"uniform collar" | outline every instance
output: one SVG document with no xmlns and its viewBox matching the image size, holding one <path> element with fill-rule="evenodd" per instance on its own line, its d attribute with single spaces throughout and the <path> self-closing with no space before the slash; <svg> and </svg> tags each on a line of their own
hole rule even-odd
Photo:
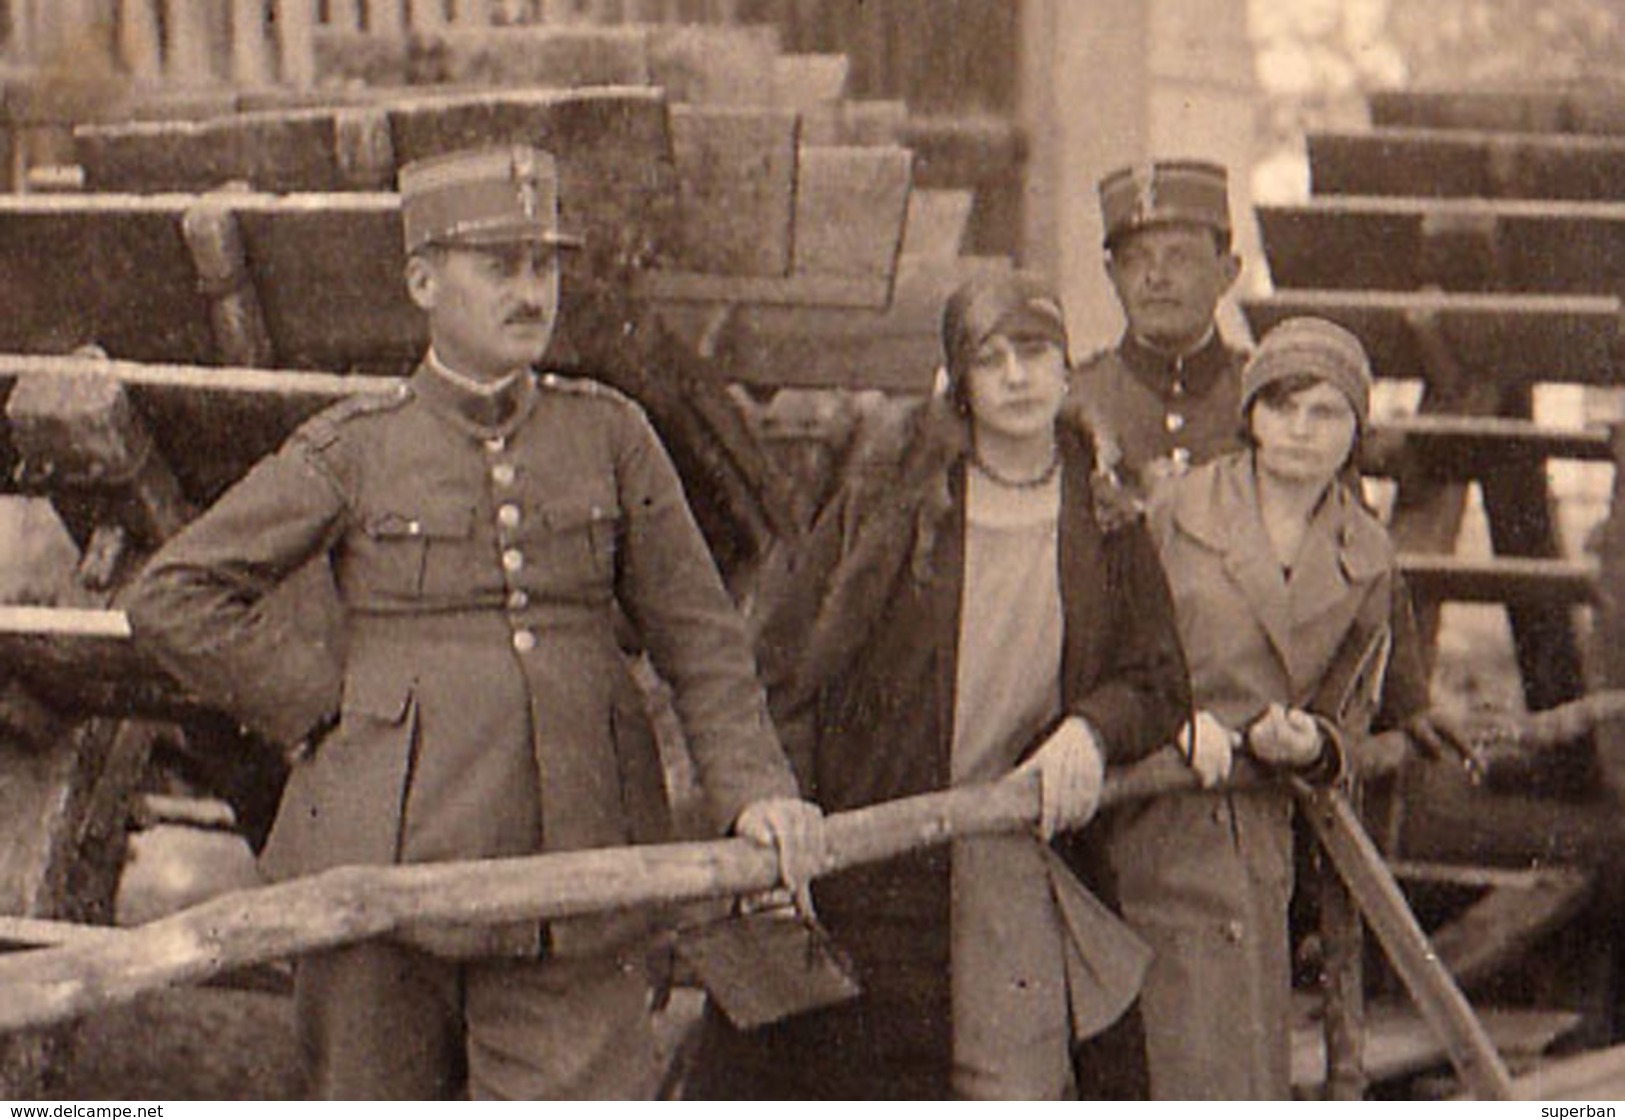
<svg viewBox="0 0 1625 1120">
<path fill-rule="evenodd" d="M 431 352 L 420 365 L 411 382 L 413 390 L 434 410 L 458 426 L 478 437 L 509 434 L 529 413 L 534 406 L 536 395 L 534 374 L 528 369 L 517 372 L 489 391 L 471 385 L 468 380 L 447 370 Z"/>
<path fill-rule="evenodd" d="M 1119 352 L 1131 372 L 1149 389 L 1160 398 L 1170 401 L 1189 396 L 1200 397 L 1208 393 L 1230 365 L 1231 355 L 1217 329 L 1211 327 L 1206 339 L 1193 350 L 1183 355 L 1175 356 L 1151 348 L 1130 331 L 1125 333 L 1119 344 Z"/>
</svg>

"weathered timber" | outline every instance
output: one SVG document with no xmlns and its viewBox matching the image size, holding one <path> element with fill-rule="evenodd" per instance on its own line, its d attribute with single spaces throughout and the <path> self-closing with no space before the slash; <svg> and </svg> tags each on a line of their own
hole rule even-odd
<svg viewBox="0 0 1625 1120">
<path fill-rule="evenodd" d="M 950 261 L 959 257 L 964 246 L 967 227 L 975 199 L 973 192 L 968 190 L 939 188 L 918 188 L 910 191 L 901 252 L 905 259 Z"/>
<path fill-rule="evenodd" d="M 151 431 L 153 444 L 178 477 L 185 495 L 197 505 L 207 504 L 258 459 L 276 448 L 296 425 L 324 407 L 354 393 L 397 393 L 401 382 L 394 378 L 356 377 L 295 371 L 151 364 L 72 356 L 0 354 L 0 395 L 17 392 L 13 386 L 25 379 L 36 383 L 32 392 L 75 399 L 107 392 L 91 385 L 121 385 Z M 24 480 L 15 473 L 18 451 L 12 441 L 26 432 L 6 430 L 2 460 L 10 464 L 0 484 L 15 491 Z"/>
<path fill-rule="evenodd" d="M 841 312 L 822 308 L 739 307 L 726 321 L 716 338 L 714 375 L 725 380 L 780 387 L 827 388 L 876 388 L 894 392 L 928 393 L 935 370 L 941 361 L 940 317 L 943 300 L 963 281 L 981 273 L 1007 271 L 1012 267 L 1008 258 L 960 258 L 944 261 L 904 256 L 900 259 L 893 299 L 883 310 Z"/>
<path fill-rule="evenodd" d="M 1590 601 L 1595 597 L 1598 574 L 1597 566 L 1587 561 L 1498 556 L 1488 561 L 1435 554 L 1400 553 L 1399 564 L 1417 597 L 1456 602 L 1551 603 L 1574 605 Z"/>
<path fill-rule="evenodd" d="M 1431 932 L 1430 939 L 1441 960 L 1461 985 L 1469 987 L 1517 961 L 1547 934 L 1577 916 L 1593 893 L 1593 875 L 1578 869 L 1544 869 L 1532 887 L 1496 886 L 1446 924 Z"/>
<path fill-rule="evenodd" d="M 85 608 L 0 606 L 0 664 L 35 695 L 58 711 L 84 716 L 172 718 L 190 719 L 207 715 L 209 711 L 178 687 L 157 665 L 141 657 L 129 640 L 128 626 L 122 611 Z"/>
<path fill-rule="evenodd" d="M 1368 475 L 1393 477 L 1422 468 L 1435 477 L 1459 481 L 1472 480 L 1491 467 L 1518 458 L 1542 462 L 1547 460 L 1612 461 L 1611 436 L 1604 426 L 1552 427 L 1527 419 L 1453 415 L 1433 413 L 1391 418 L 1373 422 L 1361 444 L 1361 471 Z"/>
<path fill-rule="evenodd" d="M 900 147 L 847 148 L 805 145 L 801 146 L 795 206 L 794 271 L 799 275 L 828 275 L 891 279 L 895 274 L 911 182 L 911 153 Z"/>
<path fill-rule="evenodd" d="M 784 277 L 790 270 L 800 116 L 789 110 L 758 110 L 729 107 L 678 105 L 671 107 L 670 129 L 682 218 L 675 242 L 675 267 L 686 271 L 747 276 Z"/>
<path fill-rule="evenodd" d="M 364 31 L 318 28 L 313 38 L 316 71 L 322 83 L 340 85 L 354 81 L 377 87 L 433 83 L 570 87 L 647 84 L 651 81 L 647 31 L 641 27 L 560 26 L 474 30 L 450 29 L 423 36 L 380 33 L 377 27 Z"/>
<path fill-rule="evenodd" d="M 1612 488 L 1610 514 L 1601 528 L 1600 557 L 1600 595 L 1594 623 L 1595 633 L 1588 664 L 1592 683 L 1599 689 L 1625 689 L 1625 471 L 1616 467 Z M 1598 769 L 1603 786 L 1613 798 L 1625 801 L 1625 724 L 1601 727 L 1596 737 Z M 1612 432 L 1615 464 L 1625 464 L 1625 426 L 1616 426 Z"/>
<path fill-rule="evenodd" d="M 1409 290 L 1434 285 L 1450 290 L 1625 294 L 1625 203 L 1506 200 L 1359 198 L 1327 197 L 1292 206 L 1274 205 L 1257 208 L 1272 277 L 1278 288 Z"/>
<path fill-rule="evenodd" d="M 1366 1025 L 1363 1052 L 1366 1077 L 1378 1084 L 1425 1070 L 1446 1060 L 1446 1051 L 1434 1032 L 1411 1008 L 1385 1003 L 1373 1006 Z M 1476 1012 L 1497 1050 L 1508 1057 L 1540 1054 L 1573 1030 L 1580 1020 L 1578 1013 L 1563 1010 L 1491 1008 Z M 1326 1082 L 1326 1062 L 1321 1029 L 1313 1023 L 1293 1027 L 1291 1084 L 1298 1092 L 1310 1092 Z M 1515 1086 L 1522 1086 L 1524 1079 L 1515 1079 Z"/>
<path fill-rule="evenodd" d="M 851 61 L 846 54 L 785 54 L 774 59 L 773 105 L 801 113 L 841 99 L 845 96 Z"/>
<path fill-rule="evenodd" d="M 1625 201 L 1625 140 L 1616 138 L 1434 129 L 1381 129 L 1368 131 L 1310 133 L 1307 138 L 1313 192 L 1317 195 L 1384 195 L 1432 197 Z"/>
<path fill-rule="evenodd" d="M 1378 376 L 1398 378 L 1428 377 L 1430 361 L 1410 322 L 1417 314 L 1424 314 L 1454 360 L 1476 380 L 1510 384 L 1536 381 L 1611 384 L 1616 379 L 1615 362 L 1620 343 L 1620 300 L 1610 295 L 1576 295 L 1494 294 L 1398 290 L 1366 291 L 1287 289 L 1241 301 L 1256 336 L 1288 317 L 1316 315 L 1342 324 L 1360 336 Z"/>
<path fill-rule="evenodd" d="M 1325 1100 L 1363 1100 L 1368 1078 L 1366 1063 L 1366 1011 L 1364 991 L 1364 926 L 1347 885 L 1320 860 L 1316 860 L 1314 885 L 1319 901 L 1319 923 L 1324 955 L 1321 976 Z"/>
<path fill-rule="evenodd" d="M 182 232 L 197 271 L 199 289 L 211 301 L 210 316 L 220 361 L 230 365 L 262 367 L 274 365 L 274 351 L 244 253 L 243 240 L 231 210 L 229 191 L 214 195 L 205 195 L 182 216 Z"/>
<path fill-rule="evenodd" d="M 1595 1101 L 1618 1100 L 1625 1096 L 1625 1044 L 1543 1062 L 1530 1072 L 1517 1078 L 1513 1085 L 1519 1099 L 1547 1101 Z"/>
<path fill-rule="evenodd" d="M 23 485 L 49 496 L 68 530 L 83 548 L 94 530 L 121 529 L 137 549 L 150 549 L 183 527 L 197 511 L 185 497 L 175 475 L 155 447 L 151 433 L 137 413 L 124 386 L 114 379 L 84 377 L 71 379 L 23 375 L 12 388 L 4 405 L 13 447 L 21 462 L 16 475 Z M 90 580 L 82 563 L 80 580 L 88 587 L 106 591 L 115 581 L 113 570 Z"/>
<path fill-rule="evenodd" d="M 1420 127 L 1521 132 L 1602 134 L 1625 133 L 1625 91 L 1603 85 L 1560 89 L 1496 90 L 1430 90 L 1376 91 L 1369 98 L 1372 120 L 1378 127 Z"/>
<path fill-rule="evenodd" d="M 1423 1017 L 1445 1045 L 1449 1058 L 1471 1092 L 1481 1099 L 1510 1099 L 1510 1075 L 1463 994 L 1440 964 L 1394 880 L 1346 799 L 1335 790 L 1312 789 L 1294 779 L 1292 785 L 1301 814 L 1350 892 Z"/>
</svg>

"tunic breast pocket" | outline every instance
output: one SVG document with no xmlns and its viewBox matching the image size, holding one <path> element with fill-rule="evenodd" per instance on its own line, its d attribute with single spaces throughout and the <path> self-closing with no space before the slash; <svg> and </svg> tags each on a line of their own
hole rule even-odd
<svg viewBox="0 0 1625 1120">
<path fill-rule="evenodd" d="M 621 509 L 613 500 L 570 499 L 550 502 L 538 511 L 539 525 L 526 549 L 538 551 L 537 577 L 544 585 L 570 596 L 585 595 L 594 599 L 611 593 L 615 572 L 617 540 L 620 529 Z"/>
<path fill-rule="evenodd" d="M 378 592 L 412 598 L 469 591 L 470 587 L 468 565 L 473 522 L 473 509 L 465 507 L 424 507 L 416 512 L 380 511 L 365 517 L 362 528 L 369 544 L 370 562 L 367 566 L 368 583 Z"/>
</svg>

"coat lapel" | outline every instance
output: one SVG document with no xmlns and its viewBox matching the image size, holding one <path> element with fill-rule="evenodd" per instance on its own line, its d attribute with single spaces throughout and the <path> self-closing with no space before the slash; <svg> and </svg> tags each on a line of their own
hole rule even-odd
<svg viewBox="0 0 1625 1120">
<path fill-rule="evenodd" d="M 1285 578 L 1270 549 L 1259 511 L 1250 455 L 1239 455 L 1217 462 L 1208 477 L 1209 486 L 1180 487 L 1174 517 L 1183 532 L 1221 556 L 1225 573 L 1239 590 L 1246 607 L 1261 626 L 1277 659 L 1290 676 L 1295 634 Z"/>
</svg>

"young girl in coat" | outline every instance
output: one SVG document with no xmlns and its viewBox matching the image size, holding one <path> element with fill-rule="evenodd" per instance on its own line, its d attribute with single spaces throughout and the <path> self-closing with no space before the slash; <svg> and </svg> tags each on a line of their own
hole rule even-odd
<svg viewBox="0 0 1625 1120">
<path fill-rule="evenodd" d="M 1326 782 L 1339 776 L 1344 764 L 1334 712 L 1326 711 L 1325 683 L 1362 655 L 1388 656 L 1400 599 L 1393 549 L 1386 532 L 1346 479 L 1369 413 L 1371 376 L 1365 352 L 1354 335 L 1328 321 L 1305 318 L 1282 322 L 1264 340 L 1242 374 L 1241 417 L 1248 448 L 1213 461 L 1168 484 L 1153 500 L 1150 523 L 1168 577 L 1197 710 L 1180 743 L 1209 792 L 1168 796 L 1124 811 L 1113 823 L 1110 850 L 1124 915 L 1156 952 L 1141 997 L 1152 1095 L 1160 1099 L 1286 1099 L 1290 1095 L 1288 906 L 1293 886 L 1292 799 L 1285 787 L 1259 779 L 1286 773 Z M 1398 725 L 1426 703 L 1419 662 L 1402 625 L 1389 672 L 1384 718 Z"/>
<path fill-rule="evenodd" d="M 1142 757 L 1170 739 L 1190 710 L 1165 582 L 1142 523 L 1100 520 L 1091 486 L 1093 450 L 1088 434 L 1059 416 L 1066 389 L 1066 338 L 1061 305 L 1052 290 L 1022 276 L 973 280 L 949 298 L 942 326 L 948 392 L 911 417 L 906 450 L 889 470 L 863 472 L 834 498 L 806 542 L 763 580 L 759 653 L 771 704 L 806 794 L 831 812 L 1033 769 L 1042 775 L 1043 833 L 975 838 L 832 876 L 814 885 L 818 914 L 856 966 L 864 993 L 858 1000 L 745 1034 L 713 1020 L 686 1095 L 691 1097 L 858 1098 L 1064 1098 L 1077 1094 L 1070 1052 L 1075 1038 L 1101 1030 L 1123 1011 L 1095 1000 L 1068 917 L 1082 888 L 1045 842 L 1053 832 L 1081 827 L 1096 809 L 1105 766 Z"/>
</svg>

